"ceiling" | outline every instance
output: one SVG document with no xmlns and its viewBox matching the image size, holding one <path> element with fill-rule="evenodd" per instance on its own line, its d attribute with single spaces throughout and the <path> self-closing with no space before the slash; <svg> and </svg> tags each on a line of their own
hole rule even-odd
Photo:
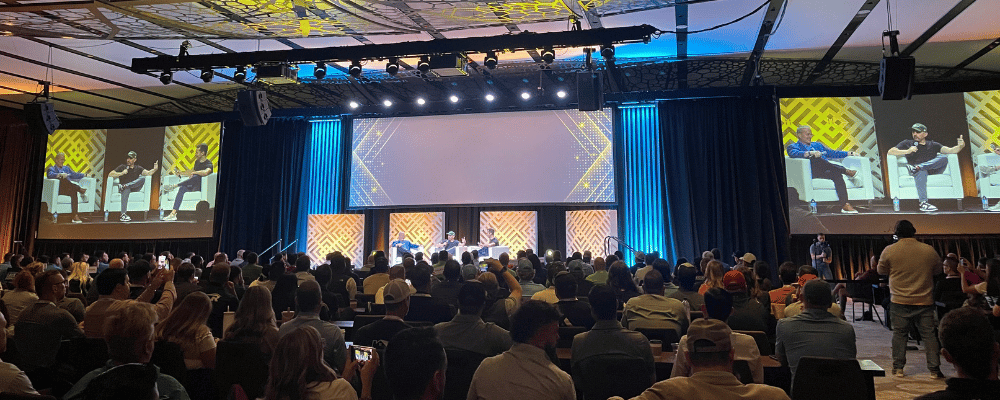
<svg viewBox="0 0 1000 400">
<path fill-rule="evenodd" d="M 62 119 L 115 119 L 231 111 L 236 92 L 248 85 L 232 81 L 233 69 L 217 69 L 212 83 L 203 83 L 196 71 L 175 71 L 171 85 L 160 84 L 158 73 L 138 74 L 130 71 L 131 59 L 176 54 L 183 39 L 192 41 L 191 55 L 365 45 L 573 30 L 572 19 L 579 19 L 583 29 L 624 27 L 647 24 L 663 31 L 649 42 L 618 46 L 614 63 L 599 61 L 598 69 L 605 72 L 605 92 L 627 92 L 761 84 L 782 86 L 863 84 L 876 82 L 882 51 L 882 33 L 887 27 L 890 6 L 893 26 L 900 31 L 900 47 L 917 59 L 917 81 L 973 81 L 1000 77 L 1000 24 L 995 23 L 1000 0 L 578 0 L 494 0 L 486 1 L 430 0 L 363 1 L 359 0 L 126 0 L 113 1 L 3 0 L 0 14 L 0 70 L 0 106 L 19 108 L 41 90 L 40 81 L 52 82 L 54 106 Z M 496 70 L 481 67 L 481 54 L 470 54 L 471 66 L 468 77 L 440 78 L 422 76 L 412 68 L 417 59 L 403 58 L 403 69 L 396 77 L 385 74 L 382 62 L 368 61 L 361 79 L 346 75 L 347 63 L 338 63 L 321 82 L 312 77 L 312 65 L 300 65 L 300 84 L 265 85 L 273 108 L 342 107 L 351 100 L 376 107 L 385 99 L 401 102 L 425 95 L 433 103 L 453 92 L 472 100 L 487 91 L 504 98 L 516 98 L 519 91 L 538 88 L 575 90 L 575 73 L 585 68 L 581 48 L 556 50 L 556 62 L 542 72 L 537 51 L 504 53 Z M 677 22 L 687 20 L 686 35 Z"/>
</svg>

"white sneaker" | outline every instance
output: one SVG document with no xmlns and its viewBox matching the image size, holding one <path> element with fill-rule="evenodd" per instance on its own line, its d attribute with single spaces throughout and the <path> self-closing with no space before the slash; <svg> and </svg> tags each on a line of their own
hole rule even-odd
<svg viewBox="0 0 1000 400">
<path fill-rule="evenodd" d="M 177 221 L 177 217 L 176 214 L 168 214 L 167 216 L 163 217 L 162 221 Z"/>
<path fill-rule="evenodd" d="M 177 188 L 177 185 L 169 184 L 165 185 L 164 185 L 162 189 L 163 193 L 168 193 L 172 191 Z"/>
<path fill-rule="evenodd" d="M 78 218 L 75 218 L 71 220 L 72 223 L 77 224 L 81 224 L 82 222 L 83 221 Z"/>
<path fill-rule="evenodd" d="M 131 218 L 126 214 L 121 214 L 120 221 L 123 222 L 127 222 L 131 221 Z"/>
<path fill-rule="evenodd" d="M 1000 212 L 1000 202 L 997 203 L 997 204 L 987 208 L 988 211 L 995 212 Z"/>
<path fill-rule="evenodd" d="M 931 212 L 936 211 L 939 209 L 935 206 L 934 206 L 928 202 L 924 202 L 920 204 L 919 209 L 920 211 L 927 212 Z"/>
</svg>

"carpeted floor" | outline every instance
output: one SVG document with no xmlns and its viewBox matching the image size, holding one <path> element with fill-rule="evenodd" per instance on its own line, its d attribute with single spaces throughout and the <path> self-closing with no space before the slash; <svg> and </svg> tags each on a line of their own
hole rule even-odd
<svg viewBox="0 0 1000 400">
<path fill-rule="evenodd" d="M 886 377 L 875 377 L 876 396 L 878 400 L 894 400 L 911 399 L 917 396 L 943 389 L 945 385 L 945 380 L 932 378 L 926 366 L 926 358 L 922 342 L 917 350 L 907 350 L 907 362 L 904 379 L 892 376 L 891 331 L 879 323 L 878 318 L 873 321 L 851 321 L 851 314 L 852 304 L 849 302 L 845 311 L 848 319 L 854 327 L 857 339 L 858 359 L 871 359 L 886 371 Z M 942 358 L 942 371 L 948 378 L 955 375 L 954 367 Z M 875 307 L 883 321 L 886 317 L 881 307 Z M 860 317 L 862 310 L 862 305 L 858 305 L 856 316 Z M 916 346 L 916 342 L 910 341 L 908 346 Z"/>
</svg>

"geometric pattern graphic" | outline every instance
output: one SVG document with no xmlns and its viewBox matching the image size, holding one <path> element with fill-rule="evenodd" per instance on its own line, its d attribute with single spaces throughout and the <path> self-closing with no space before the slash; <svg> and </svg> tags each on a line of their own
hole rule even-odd
<svg viewBox="0 0 1000 400">
<path fill-rule="evenodd" d="M 310 214 L 308 220 L 307 253 L 314 262 L 325 260 L 326 254 L 337 251 L 354 260 L 362 260 L 364 245 L 364 235 L 365 227 L 363 214 Z"/>
<path fill-rule="evenodd" d="M 375 205 L 390 205 L 395 204 L 389 196 L 386 189 L 382 186 L 372 169 L 378 168 L 384 164 L 380 152 L 387 142 L 393 137 L 400 125 L 396 118 L 373 118 L 355 121 L 352 142 L 351 178 L 349 202 L 351 207 L 359 207 Z"/>
<path fill-rule="evenodd" d="M 221 135 L 221 123 L 206 123 L 202 124 L 166 126 L 164 142 L 163 159 L 161 163 L 161 176 L 172 173 L 175 168 L 181 171 L 189 170 L 193 167 L 196 160 L 195 152 L 197 145 L 204 143 L 208 145 L 207 159 L 213 163 L 213 173 L 219 173 L 219 147 Z"/>
<path fill-rule="evenodd" d="M 563 110 L 556 113 L 568 131 L 573 134 L 575 141 L 574 148 L 564 150 L 572 152 L 578 164 L 573 168 L 567 171 L 570 179 L 579 179 L 564 201 L 569 202 L 609 202 L 614 201 L 614 171 L 612 141 L 611 135 L 612 129 L 611 113 L 606 111 L 602 112 L 579 112 L 575 110 Z"/>
<path fill-rule="evenodd" d="M 398 238 L 399 232 L 405 232 L 407 240 L 424 247 L 426 252 L 429 248 L 432 243 L 439 243 L 445 239 L 446 230 L 444 226 L 445 222 L 445 212 L 420 212 L 418 213 L 391 213 L 389 220 L 389 235 L 390 243 Z"/>
<path fill-rule="evenodd" d="M 618 237 L 618 221 L 617 210 L 611 209 L 603 210 L 592 210 L 566 211 L 566 245 L 567 253 L 591 251 L 593 257 L 606 257 L 605 238 L 609 236 Z M 617 241 L 612 241 L 610 249 L 612 253 L 618 249 Z"/>
<path fill-rule="evenodd" d="M 491 211 L 489 212 L 480 212 L 480 235 L 479 242 L 487 241 L 486 228 L 493 228 L 500 245 L 507 247 L 514 252 L 525 249 L 537 249 L 537 211 Z"/>
<path fill-rule="evenodd" d="M 854 151 L 870 160 L 876 198 L 885 198 L 884 183 L 876 139 L 875 120 L 870 97 L 834 97 L 832 98 L 780 98 L 780 107 L 783 143 L 787 150 L 787 145 L 799 141 L 795 134 L 798 127 L 802 125 L 809 126 L 813 133 L 813 141 L 821 143 L 832 150 Z"/>
<path fill-rule="evenodd" d="M 979 155 L 989 152 L 989 145 L 994 144 L 1000 146 L 1000 91 L 980 91 L 978 92 L 965 92 L 964 98 L 969 129 L 969 140 L 971 144 L 971 152 L 975 171 L 979 171 Z M 977 189 L 980 185 L 979 178 L 983 178 L 977 172 Z"/>
<path fill-rule="evenodd" d="M 94 176 L 97 181 L 94 195 L 99 207 L 104 186 L 103 182 L 107 133 L 107 129 L 97 129 L 93 130 L 57 130 L 48 136 L 45 163 L 46 169 L 55 164 L 54 159 L 59 152 L 65 153 L 65 164 L 77 172 L 90 176 Z"/>
</svg>

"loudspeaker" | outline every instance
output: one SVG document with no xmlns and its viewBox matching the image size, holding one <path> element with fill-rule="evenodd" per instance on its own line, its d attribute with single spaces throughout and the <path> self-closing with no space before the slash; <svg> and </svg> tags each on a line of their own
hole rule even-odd
<svg viewBox="0 0 1000 400">
<path fill-rule="evenodd" d="M 884 57 L 881 62 L 879 80 L 878 86 L 883 100 L 893 100 L 910 99 L 912 94 L 913 82 L 915 71 L 915 59 L 912 57 L 903 57 L 896 56 L 892 57 Z"/>
<path fill-rule="evenodd" d="M 595 111 L 602 110 L 604 104 L 601 74 L 592 72 L 579 72 L 577 75 L 577 85 L 578 107 L 579 111 Z"/>
<path fill-rule="evenodd" d="M 50 135 L 61 125 L 52 103 L 46 102 L 42 103 L 28 103 L 24 105 L 25 117 L 30 129 L 35 132 L 44 132 Z"/>
<path fill-rule="evenodd" d="M 270 107 L 264 90 L 244 90 L 237 93 L 237 108 L 241 116 L 244 126 L 261 126 L 266 124 L 271 115 Z"/>
</svg>

